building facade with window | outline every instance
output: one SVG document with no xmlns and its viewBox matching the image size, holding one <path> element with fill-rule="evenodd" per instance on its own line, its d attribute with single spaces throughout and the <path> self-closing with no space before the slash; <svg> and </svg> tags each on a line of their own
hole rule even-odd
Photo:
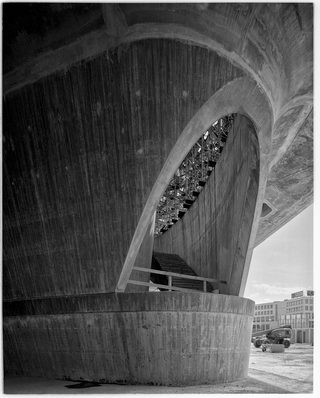
<svg viewBox="0 0 320 398">
<path fill-rule="evenodd" d="M 252 332 L 264 331 L 286 325 L 291 325 L 292 329 L 292 335 L 291 339 L 292 343 L 313 343 L 314 335 L 314 292 L 310 291 L 302 292 L 292 293 L 291 298 L 283 301 L 277 301 L 255 305 L 255 309 Z"/>
</svg>

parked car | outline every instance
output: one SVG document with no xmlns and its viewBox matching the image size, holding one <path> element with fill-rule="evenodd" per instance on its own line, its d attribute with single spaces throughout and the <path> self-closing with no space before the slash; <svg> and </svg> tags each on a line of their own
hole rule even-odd
<svg viewBox="0 0 320 398">
<path fill-rule="evenodd" d="M 286 326 L 268 330 L 262 332 L 265 334 L 259 335 L 257 337 L 257 332 L 252 335 L 252 337 L 251 341 L 256 348 L 258 348 L 263 344 L 283 344 L 286 348 L 290 347 L 291 343 L 290 338 L 291 340 L 291 327 L 290 325 L 286 325 Z"/>
</svg>

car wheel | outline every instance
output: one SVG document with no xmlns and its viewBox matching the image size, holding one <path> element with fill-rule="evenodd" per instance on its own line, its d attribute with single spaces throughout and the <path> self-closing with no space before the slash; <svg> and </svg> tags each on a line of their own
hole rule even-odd
<svg viewBox="0 0 320 398">
<path fill-rule="evenodd" d="M 254 342 L 254 346 L 257 348 L 259 348 L 261 345 L 262 344 L 261 340 L 258 340 Z"/>
<path fill-rule="evenodd" d="M 285 348 L 289 348 L 290 346 L 290 341 L 286 340 L 285 339 L 283 343 Z"/>
</svg>

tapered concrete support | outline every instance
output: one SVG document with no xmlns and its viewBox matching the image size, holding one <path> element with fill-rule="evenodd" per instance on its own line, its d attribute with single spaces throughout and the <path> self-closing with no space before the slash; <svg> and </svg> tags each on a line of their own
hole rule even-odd
<svg viewBox="0 0 320 398">
<path fill-rule="evenodd" d="M 148 227 L 146 233 L 135 261 L 134 266 L 151 269 L 154 237 L 155 220 L 156 214 L 154 214 Z M 144 272 L 136 271 L 132 271 L 130 279 L 133 280 L 145 282 L 150 282 L 150 274 Z M 148 291 L 150 287 L 130 284 L 127 284 L 125 291 L 128 293 L 142 291 Z"/>
<path fill-rule="evenodd" d="M 32 300 L 19 307 L 14 303 L 5 310 L 18 315 L 4 318 L 4 346 L 6 347 L 4 359 L 6 370 L 11 373 L 78 380 L 90 380 L 113 383 L 171 385 L 177 386 L 227 382 L 241 379 L 247 376 L 249 359 L 251 330 L 254 308 L 254 301 L 233 296 L 204 293 L 167 292 L 155 293 L 140 293 L 120 293 L 70 299 Z M 13 357 L 19 357 L 18 361 L 9 361 Z M 32 313 L 22 317 L 23 311 Z M 37 346 L 33 350 L 30 344 Z"/>
</svg>

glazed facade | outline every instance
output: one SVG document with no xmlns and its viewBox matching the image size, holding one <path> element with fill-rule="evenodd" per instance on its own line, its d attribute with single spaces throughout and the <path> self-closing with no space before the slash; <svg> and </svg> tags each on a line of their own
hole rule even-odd
<svg viewBox="0 0 320 398">
<path fill-rule="evenodd" d="M 267 330 L 287 325 L 291 325 L 292 329 L 292 337 L 290 341 L 300 343 L 313 343 L 314 315 L 314 296 L 304 295 L 303 296 L 295 297 L 286 300 L 260 304 L 255 304 L 255 309 L 252 333 Z"/>
</svg>

